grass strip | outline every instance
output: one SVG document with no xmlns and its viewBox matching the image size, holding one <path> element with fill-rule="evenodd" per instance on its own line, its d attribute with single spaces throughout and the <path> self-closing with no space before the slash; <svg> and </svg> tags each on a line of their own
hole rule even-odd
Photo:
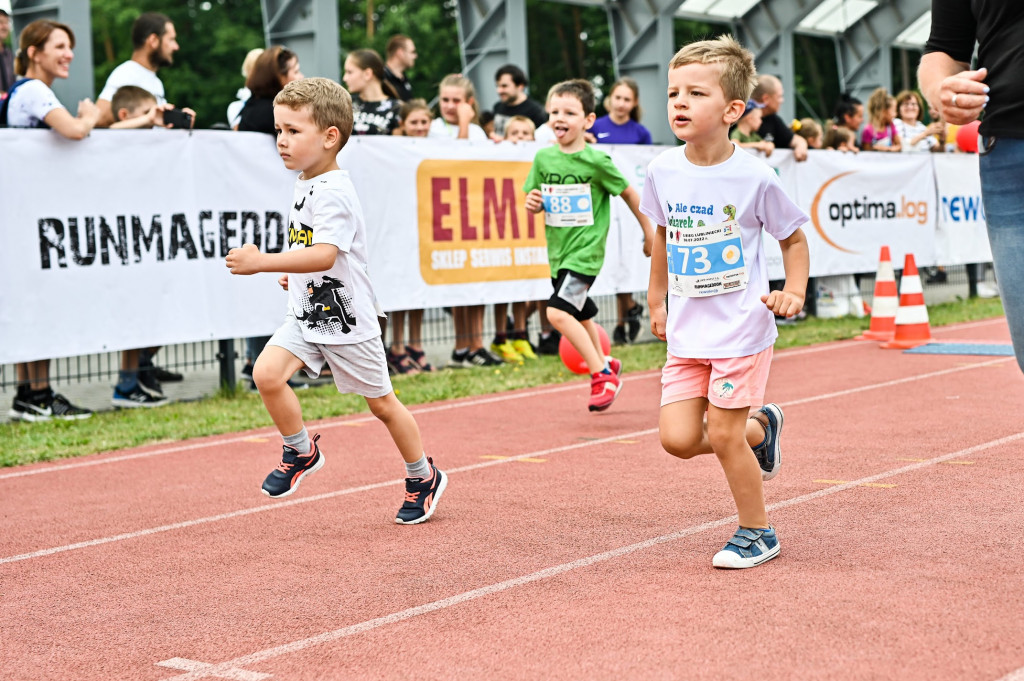
<svg viewBox="0 0 1024 681">
<path fill-rule="evenodd" d="M 141 409 L 101 412 L 87 420 L 0 424 L 0 441 L 5 442 L 0 454 L 0 467 L 67 458 L 149 444 L 174 442 L 185 439 L 271 426 L 271 422 L 257 393 L 224 390 L 200 401 L 174 403 L 154 410 Z M 567 370 L 558 357 L 547 356 L 520 366 L 507 365 L 499 368 L 447 370 L 414 376 L 392 377 L 396 393 L 406 406 L 583 379 Z M 852 338 L 868 328 L 869 320 L 846 317 L 834 319 L 809 318 L 794 325 L 780 326 L 776 350 Z M 339 395 L 331 384 L 299 392 L 305 420 L 310 421 L 367 411 L 365 401 L 359 396 Z M 933 327 L 1001 316 L 1004 312 L 999 299 L 971 299 L 931 306 L 928 311 Z M 627 372 L 661 368 L 665 358 L 665 344 L 657 342 L 615 347 L 615 355 L 622 359 Z"/>
</svg>

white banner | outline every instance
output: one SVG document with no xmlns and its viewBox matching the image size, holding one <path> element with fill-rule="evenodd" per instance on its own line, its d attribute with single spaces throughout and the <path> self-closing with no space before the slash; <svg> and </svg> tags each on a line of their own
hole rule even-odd
<svg viewBox="0 0 1024 681">
<path fill-rule="evenodd" d="M 244 278 L 230 275 L 222 262 L 227 250 L 251 241 L 272 252 L 282 248 L 295 174 L 283 168 L 270 137 L 255 133 L 101 130 L 76 143 L 42 130 L 0 130 L 0 222 L 8 235 L 0 259 L 0 362 L 5 363 L 182 342 L 269 334 L 280 324 L 286 301 L 273 273 Z M 352 139 L 338 160 L 351 174 L 365 212 L 375 292 L 386 310 L 542 299 L 551 295 L 542 219 L 525 212 L 522 189 L 536 146 L 374 137 Z M 808 230 L 814 275 L 875 271 L 879 245 L 890 245 L 895 260 L 911 249 L 922 266 L 934 262 L 936 201 L 930 157 L 913 155 L 814 153 L 806 163 L 796 164 L 788 152 L 775 152 L 770 159 L 785 187 L 813 217 Z M 642 232 L 621 198 L 614 198 L 605 265 L 593 288 L 595 295 L 646 289 L 650 261 L 642 255 Z M 602 146 L 639 192 L 647 165 L 665 147 Z M 954 224 L 966 205 L 964 175 L 976 173 L 976 160 L 966 154 L 941 158 L 950 181 L 948 213 Z M 973 255 L 960 261 L 944 253 L 939 262 L 973 262 L 987 240 L 973 227 L 939 243 Z M 780 253 L 771 238 L 765 240 L 773 279 L 782 277 Z"/>
<path fill-rule="evenodd" d="M 937 265 L 953 265 L 988 262 L 992 260 L 991 250 L 987 236 L 985 217 L 982 203 L 980 177 L 978 171 L 978 156 L 974 154 L 932 154 L 938 194 L 938 206 L 936 230 Z"/>
</svg>

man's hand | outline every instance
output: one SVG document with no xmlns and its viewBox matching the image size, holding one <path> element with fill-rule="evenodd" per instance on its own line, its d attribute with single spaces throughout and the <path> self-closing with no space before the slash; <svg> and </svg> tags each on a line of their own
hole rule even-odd
<svg viewBox="0 0 1024 681">
<path fill-rule="evenodd" d="M 761 300 L 776 316 L 791 317 L 796 315 L 803 309 L 804 301 L 804 296 L 783 290 L 776 290 L 765 296 L 761 296 Z"/>
<path fill-rule="evenodd" d="M 533 213 L 540 213 L 543 209 L 543 201 L 541 192 L 537 188 L 529 192 L 526 197 L 525 206 L 527 210 Z"/>
<path fill-rule="evenodd" d="M 250 275 L 262 271 L 259 266 L 262 255 L 258 247 L 253 244 L 246 244 L 239 248 L 231 249 L 228 254 L 225 261 L 227 266 L 232 274 Z"/>
</svg>

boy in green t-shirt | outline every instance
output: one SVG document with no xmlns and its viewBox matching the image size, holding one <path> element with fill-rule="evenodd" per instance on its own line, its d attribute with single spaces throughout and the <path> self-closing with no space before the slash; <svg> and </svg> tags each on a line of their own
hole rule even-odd
<svg viewBox="0 0 1024 681">
<path fill-rule="evenodd" d="M 557 147 L 551 146 L 537 152 L 524 188 L 527 193 L 526 208 L 535 214 L 545 210 L 546 239 L 554 292 L 548 302 L 547 315 L 550 322 L 573 346 L 585 361 L 592 377 L 589 411 L 602 411 L 610 407 L 621 388 L 621 361 L 604 356 L 594 318 L 598 307 L 587 295 L 603 264 L 610 221 L 610 196 L 621 195 L 644 231 L 644 254 L 650 258 L 654 230 L 639 209 L 639 196 L 606 154 L 587 145 L 583 134 L 595 121 L 595 96 L 590 82 L 583 80 L 571 80 L 556 84 L 549 93 L 549 125 L 555 132 Z"/>
</svg>

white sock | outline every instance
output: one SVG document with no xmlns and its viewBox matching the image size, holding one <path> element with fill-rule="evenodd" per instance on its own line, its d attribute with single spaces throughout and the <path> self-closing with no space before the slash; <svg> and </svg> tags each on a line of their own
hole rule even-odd
<svg viewBox="0 0 1024 681">
<path fill-rule="evenodd" d="M 405 463 L 407 478 L 428 478 L 431 474 L 431 468 L 429 463 L 425 454 L 415 463 Z"/>
</svg>

